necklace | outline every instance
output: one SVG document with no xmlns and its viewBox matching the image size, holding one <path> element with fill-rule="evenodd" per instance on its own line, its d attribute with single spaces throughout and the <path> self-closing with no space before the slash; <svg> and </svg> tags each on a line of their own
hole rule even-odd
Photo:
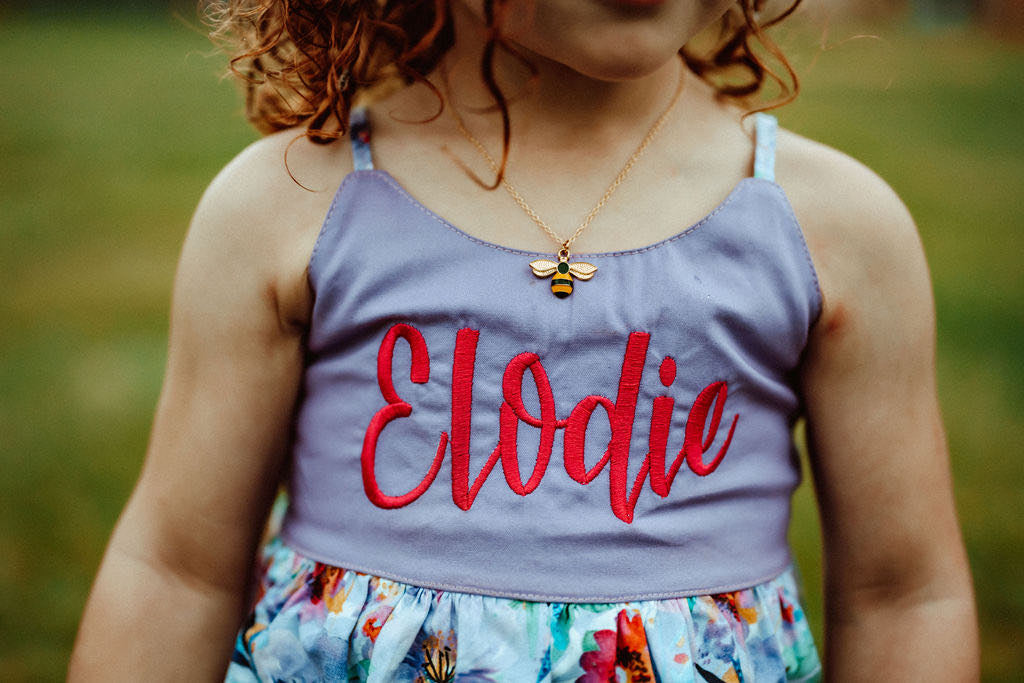
<svg viewBox="0 0 1024 683">
<path fill-rule="evenodd" d="M 503 173 L 502 185 L 515 202 L 559 247 L 556 253 L 557 261 L 538 259 L 530 262 L 530 268 L 537 277 L 552 276 L 551 287 L 553 294 L 560 298 L 568 297 L 573 291 L 573 277 L 583 280 L 592 279 L 598 267 L 586 262 L 570 262 L 570 246 L 587 228 L 629 174 L 674 109 L 683 89 L 686 68 L 681 68 L 677 87 L 669 104 L 652 125 L 597 203 L 585 216 L 574 232 L 566 239 L 561 239 L 527 202 L 523 196 Z M 450 105 L 449 109 L 460 133 L 477 149 L 494 173 L 498 174 L 499 166 L 487 149 L 467 128 L 456 107 Z"/>
</svg>

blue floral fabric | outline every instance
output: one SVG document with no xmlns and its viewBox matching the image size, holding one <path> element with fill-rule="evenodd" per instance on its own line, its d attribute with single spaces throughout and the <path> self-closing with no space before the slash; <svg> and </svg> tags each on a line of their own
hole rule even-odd
<svg viewBox="0 0 1024 683">
<path fill-rule="evenodd" d="M 818 657 L 798 596 L 792 570 L 752 588 L 722 594 L 659 600 L 596 604 L 531 602 L 473 594 L 431 590 L 320 563 L 300 555 L 275 538 L 265 548 L 260 584 L 254 608 L 238 636 L 226 680 L 230 683 L 261 681 L 407 681 L 415 683 L 525 681 L 602 681 L 684 681 L 688 682 L 811 681 L 821 677 Z"/>
</svg>

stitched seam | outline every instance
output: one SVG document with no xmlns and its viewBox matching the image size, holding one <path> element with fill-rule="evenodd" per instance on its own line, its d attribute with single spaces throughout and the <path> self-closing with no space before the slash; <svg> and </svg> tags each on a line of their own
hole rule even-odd
<svg viewBox="0 0 1024 683">
<path fill-rule="evenodd" d="M 387 173 L 375 168 L 375 175 L 393 189 L 411 205 L 428 217 L 457 235 L 483 246 L 509 253 L 528 255 L 543 255 L 548 252 L 540 252 L 516 249 L 488 242 L 464 232 L 429 209 L 413 197 Z"/>
<path fill-rule="evenodd" d="M 380 169 L 364 170 L 353 173 L 373 173 L 387 184 L 409 203 L 434 221 L 459 236 L 483 246 L 508 253 L 520 255 L 545 255 L 551 252 L 531 251 L 502 246 L 479 238 L 467 233 L 432 211 L 416 199 L 386 172 Z M 606 252 L 573 254 L 578 258 L 609 258 L 642 254 L 656 249 L 686 237 L 702 227 L 735 200 L 740 193 L 741 189 L 751 177 L 745 177 L 738 182 L 723 201 L 704 217 L 681 232 L 646 246 L 634 249 Z"/>
<path fill-rule="evenodd" d="M 325 238 L 325 234 L 330 231 L 331 225 L 331 220 L 336 210 L 343 192 L 353 175 L 353 173 L 349 173 L 343 179 L 335 193 L 328 211 L 321 226 L 308 263 L 308 269 L 311 282 L 314 276 L 315 264 Z"/>
<path fill-rule="evenodd" d="M 810 253 L 803 230 L 799 223 L 788 197 L 782 187 L 773 181 L 768 181 L 782 198 L 785 211 L 789 219 L 790 226 L 798 238 L 804 258 L 808 268 L 814 287 L 814 310 L 811 321 L 811 327 L 815 324 L 822 313 L 824 298 L 817 271 Z"/>
<path fill-rule="evenodd" d="M 488 597 L 508 598 L 542 602 L 609 604 L 710 595 L 751 588 L 777 578 L 787 571 L 792 565 L 792 559 L 788 558 L 783 566 L 761 577 L 740 585 L 728 584 L 683 591 L 671 591 L 631 594 L 618 599 L 605 596 L 596 596 L 568 597 L 551 594 L 496 590 L 489 587 L 452 584 L 444 582 L 428 582 L 403 576 L 393 572 L 382 572 L 362 564 L 342 563 L 342 566 L 335 564 L 333 560 L 316 560 L 319 554 L 310 552 L 300 545 L 286 538 L 286 530 L 281 531 L 282 542 L 300 554 L 312 559 L 338 568 L 405 583 L 415 587 L 482 595 Z"/>
</svg>

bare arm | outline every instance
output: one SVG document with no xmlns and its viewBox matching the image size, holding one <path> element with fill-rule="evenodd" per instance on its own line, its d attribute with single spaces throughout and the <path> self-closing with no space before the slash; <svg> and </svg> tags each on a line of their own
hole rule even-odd
<svg viewBox="0 0 1024 683">
<path fill-rule="evenodd" d="M 114 532 L 89 599 L 69 669 L 70 680 L 213 680 L 224 676 L 235 631 L 243 618 L 248 578 L 262 523 L 280 478 L 302 367 L 302 335 L 309 302 L 304 271 L 325 199 L 309 197 L 289 180 L 281 164 L 281 145 L 272 140 L 259 142 L 220 174 L 200 203 L 182 253 L 173 296 L 168 367 L 142 474 Z M 305 202 L 298 210 L 288 194 Z"/>
<path fill-rule="evenodd" d="M 908 213 L 889 188 L 866 169 L 847 159 L 830 158 L 834 187 L 823 172 L 790 179 L 820 277 L 826 305 L 812 337 L 803 377 L 814 474 L 825 542 L 826 678 L 837 681 L 918 680 L 969 681 L 978 679 L 977 629 L 970 574 L 955 512 L 945 439 L 936 395 L 934 317 L 929 278 L 916 230 Z"/>
</svg>

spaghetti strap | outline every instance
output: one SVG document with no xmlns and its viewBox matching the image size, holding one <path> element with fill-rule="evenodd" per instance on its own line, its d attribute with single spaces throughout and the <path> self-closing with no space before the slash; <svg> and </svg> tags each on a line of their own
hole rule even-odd
<svg viewBox="0 0 1024 683">
<path fill-rule="evenodd" d="M 373 170 L 374 167 L 370 145 L 370 126 L 367 111 L 363 106 L 351 110 L 349 122 L 349 137 L 351 142 L 354 170 Z"/>
<path fill-rule="evenodd" d="M 777 119 L 773 116 L 759 111 L 755 116 L 755 139 L 754 178 L 761 178 L 775 182 L 775 167 L 776 137 L 778 125 Z"/>
</svg>

